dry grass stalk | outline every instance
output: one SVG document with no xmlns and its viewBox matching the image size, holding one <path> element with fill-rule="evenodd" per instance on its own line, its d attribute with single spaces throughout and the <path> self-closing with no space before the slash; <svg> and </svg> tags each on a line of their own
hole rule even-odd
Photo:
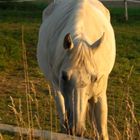
<svg viewBox="0 0 140 140">
<path fill-rule="evenodd" d="M 115 140 L 121 140 L 122 139 L 121 134 L 117 127 L 117 125 L 114 118 L 111 116 L 110 115 L 110 120 L 109 118 L 108 122 L 110 125 L 112 129 L 112 133 L 114 134 L 115 138 L 113 137 Z"/>
<path fill-rule="evenodd" d="M 52 138 L 52 100 L 51 89 L 49 85 L 47 84 L 48 89 L 49 93 L 50 101 L 50 126 L 51 136 Z"/>
<path fill-rule="evenodd" d="M 31 90 L 34 96 L 33 102 L 34 100 L 35 104 L 35 107 L 37 111 L 36 112 L 35 117 L 34 115 L 35 118 L 39 129 L 42 130 L 42 128 L 40 124 L 40 120 L 39 109 L 39 104 L 38 103 L 36 90 L 34 85 L 32 81 L 30 81 L 31 85 Z"/>
<path fill-rule="evenodd" d="M 73 122 L 72 122 L 76 129 L 75 118 L 76 120 L 75 115 L 75 113 L 74 115 L 75 111 L 75 100 L 74 95 L 74 91 L 73 89 L 72 96 L 72 105 L 73 117 Z M 70 135 L 70 130 L 69 125 L 68 123 L 68 129 Z M 74 136 L 75 134 L 75 132 L 71 132 L 73 133 Z M 67 117 L 68 119 L 68 116 Z M 73 130 L 72 129 L 72 131 L 73 131 Z"/>
<path fill-rule="evenodd" d="M 135 109 L 134 102 L 133 103 L 132 99 L 130 95 L 130 88 L 129 83 L 132 73 L 132 72 L 134 68 L 134 66 L 132 66 L 128 75 L 127 78 L 126 87 L 125 85 L 126 90 L 125 90 L 126 92 L 125 97 L 126 95 L 125 100 L 126 109 L 125 112 L 125 121 L 124 125 L 123 138 L 125 140 L 125 139 L 130 140 L 134 140 L 137 136 L 136 137 L 136 132 L 137 132 L 139 139 L 140 137 L 140 132 L 139 125 L 137 119 L 135 115 L 135 112 L 134 107 Z"/>
<path fill-rule="evenodd" d="M 23 60 L 24 70 L 25 84 L 26 95 L 27 107 L 26 105 L 27 109 L 28 121 L 28 128 L 30 128 L 31 127 L 30 120 L 29 103 L 29 95 L 28 97 L 30 90 L 29 86 L 29 82 L 28 67 L 27 62 L 26 47 L 24 41 L 24 26 L 22 26 L 22 54 Z"/>
<path fill-rule="evenodd" d="M 33 133 L 32 131 L 34 127 L 33 117 L 32 110 L 32 105 L 33 99 L 30 93 L 31 91 L 29 76 L 28 69 L 27 57 L 26 46 L 24 40 L 24 26 L 22 26 L 22 51 L 23 63 L 24 69 L 25 85 L 25 89 L 26 99 L 26 103 L 27 107 L 26 105 L 27 110 L 28 122 L 28 127 L 31 133 L 29 136 L 29 140 L 32 140 L 32 133 Z"/>
<path fill-rule="evenodd" d="M 40 130 L 41 129 L 42 129 L 40 124 L 39 113 L 39 108 L 38 101 L 36 97 L 37 93 L 36 95 L 36 90 L 34 85 L 32 81 L 31 82 L 29 78 L 28 67 L 27 57 L 26 46 L 24 40 L 24 26 L 22 26 L 22 51 L 23 63 L 24 69 L 25 85 L 26 101 L 27 114 L 28 118 L 28 127 L 31 133 L 29 136 L 29 140 L 32 140 L 33 139 L 32 135 L 34 126 L 32 107 L 32 103 L 34 102 L 36 107 L 37 112 L 36 115 L 34 115 L 35 118 L 38 126 Z M 34 99 L 31 95 L 31 90 L 34 96 Z M 52 128 L 52 125 L 51 126 Z"/>
<path fill-rule="evenodd" d="M 58 126 L 57 128 L 58 123 L 57 118 L 57 114 L 56 105 L 54 111 L 55 109 L 55 132 L 58 132 Z"/>
<path fill-rule="evenodd" d="M 111 133 L 110 131 L 111 137 L 109 137 L 113 140 L 131 140 L 140 139 L 140 126 L 135 114 L 135 106 L 133 101 L 130 95 L 130 90 L 131 86 L 130 84 L 131 76 L 133 72 L 134 67 L 133 65 L 130 69 L 129 73 L 125 81 L 125 83 L 121 78 L 121 82 L 124 93 L 123 94 L 120 99 L 120 95 L 119 98 L 116 100 L 113 95 L 113 102 L 115 101 L 114 105 L 115 104 L 117 103 L 119 105 L 118 111 L 117 113 L 114 113 L 114 110 L 116 110 L 116 106 L 115 106 L 112 108 L 113 112 L 111 117 L 109 117 L 108 124 L 109 122 L 110 129 Z M 121 124 L 120 126 L 118 125 L 118 126 L 115 124 Z M 114 139 L 112 135 L 116 136 L 115 137 Z M 118 99 L 118 103 L 117 101 Z"/>
<path fill-rule="evenodd" d="M 140 139 L 140 129 L 139 124 L 135 115 L 134 107 L 135 109 L 134 102 L 133 103 L 132 98 L 129 96 L 128 95 L 126 102 L 126 112 L 130 113 L 128 115 L 127 113 L 125 117 L 126 123 L 126 131 L 128 136 L 130 137 L 131 134 L 131 138 L 134 137 L 135 137 L 134 131 L 138 131 L 137 132 Z"/>
<path fill-rule="evenodd" d="M 21 104 L 20 100 L 21 101 L 20 99 L 19 102 L 20 105 L 19 106 L 20 110 L 19 108 L 20 111 L 18 112 L 15 105 L 13 98 L 10 96 L 11 101 L 12 105 L 8 105 L 13 111 L 15 115 L 16 119 L 16 122 L 19 127 L 19 132 L 20 140 L 23 140 L 22 131 L 20 128 L 20 124 L 24 124 L 23 125 L 25 124 L 22 117 Z"/>
<path fill-rule="evenodd" d="M 0 134 L 0 140 L 4 140 L 4 139 L 1 133 Z"/>
</svg>

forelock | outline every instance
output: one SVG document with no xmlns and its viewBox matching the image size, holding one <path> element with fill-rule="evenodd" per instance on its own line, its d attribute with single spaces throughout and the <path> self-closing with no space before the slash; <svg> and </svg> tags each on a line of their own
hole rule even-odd
<svg viewBox="0 0 140 140">
<path fill-rule="evenodd" d="M 91 69 L 95 68 L 95 64 L 94 64 L 92 59 L 93 57 L 93 53 L 90 47 L 89 48 L 89 44 L 85 41 L 83 40 L 79 40 L 75 42 L 74 45 L 74 49 L 71 51 L 70 58 L 71 61 L 73 66 L 76 67 L 85 67 L 85 68 L 88 73 L 92 73 L 90 72 L 94 70 Z"/>
</svg>

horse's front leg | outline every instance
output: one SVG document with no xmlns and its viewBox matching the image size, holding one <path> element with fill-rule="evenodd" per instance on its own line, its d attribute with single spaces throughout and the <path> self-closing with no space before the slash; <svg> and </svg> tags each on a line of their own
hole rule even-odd
<svg viewBox="0 0 140 140">
<path fill-rule="evenodd" d="M 96 91 L 97 94 L 94 96 L 92 97 L 94 98 L 89 101 L 90 113 L 92 115 L 90 115 L 92 119 L 91 120 L 94 125 L 95 126 L 96 126 L 97 131 L 96 135 L 97 133 L 96 139 L 106 140 L 110 139 L 108 138 L 107 123 L 107 117 L 108 113 L 107 100 L 106 93 L 108 77 L 102 76 L 98 82 L 97 85 L 98 83 L 98 85 L 95 91 Z"/>
<path fill-rule="evenodd" d="M 95 117 L 97 128 L 100 138 L 104 140 L 108 140 L 110 138 L 108 138 L 107 123 L 107 117 L 108 113 L 107 102 L 106 95 L 102 95 L 98 100 L 96 104 L 95 102 Z"/>
<path fill-rule="evenodd" d="M 101 96 L 95 104 L 94 100 L 91 99 L 89 102 L 89 113 L 91 122 L 94 132 L 96 140 L 108 140 L 107 124 L 107 105 L 106 96 L 102 97 Z"/>
<path fill-rule="evenodd" d="M 60 91 L 55 91 L 55 93 L 53 95 L 55 100 L 56 106 L 60 121 L 61 128 L 61 132 L 66 132 L 67 131 L 66 124 L 66 115 L 64 102 L 64 98 L 61 93 Z"/>
</svg>

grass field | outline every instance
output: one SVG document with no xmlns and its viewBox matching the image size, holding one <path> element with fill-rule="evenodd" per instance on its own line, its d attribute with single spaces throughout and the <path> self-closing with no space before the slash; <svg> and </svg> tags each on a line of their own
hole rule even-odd
<svg viewBox="0 0 140 140">
<path fill-rule="evenodd" d="M 38 67 L 36 59 L 36 47 L 38 35 L 39 26 L 41 22 L 41 15 L 43 8 L 48 4 L 36 3 L 28 3 L 17 4 L 13 3 L 12 5 L 1 4 L 0 7 L 0 123 L 16 125 L 27 127 L 29 126 L 28 117 L 28 113 L 30 113 L 31 123 L 31 127 L 56 131 L 59 131 L 58 121 L 53 100 L 50 96 L 49 91 L 49 87 Z M 119 139 L 128 140 L 130 136 L 134 140 L 139 140 L 139 136 L 140 116 L 140 17 L 140 8 L 133 8 L 129 9 L 129 20 L 127 23 L 124 19 L 123 15 L 124 11 L 120 8 L 110 8 L 111 13 L 112 17 L 112 23 L 115 31 L 117 48 L 117 53 L 116 62 L 113 70 L 110 76 L 108 88 L 109 119 L 109 131 L 114 140 L 119 136 Z M 31 104 L 29 109 L 27 112 L 27 105 L 24 76 L 24 62 L 22 56 L 23 52 L 22 43 L 22 28 L 24 25 L 24 40 L 26 47 L 27 51 L 28 73 L 29 71 L 30 87 L 31 86 L 29 103 Z M 2 132 L 3 140 L 17 140 L 21 138 L 17 135 L 15 135 L 8 133 Z M 16 116 L 11 107 L 8 106 L 11 106 L 15 108 L 17 112 Z M 12 97 L 13 101 L 13 106 L 11 101 L 10 96 Z"/>
</svg>

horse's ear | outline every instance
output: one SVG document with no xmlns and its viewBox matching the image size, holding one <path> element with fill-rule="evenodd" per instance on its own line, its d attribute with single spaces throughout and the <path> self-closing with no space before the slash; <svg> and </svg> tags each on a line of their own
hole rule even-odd
<svg viewBox="0 0 140 140">
<path fill-rule="evenodd" d="M 68 50 L 73 48 L 73 43 L 70 33 L 67 33 L 64 39 L 63 45 L 64 49 L 68 49 Z"/>
<path fill-rule="evenodd" d="M 91 45 L 91 48 L 98 48 L 102 42 L 104 38 L 104 32 L 103 35 L 95 42 Z"/>
</svg>

